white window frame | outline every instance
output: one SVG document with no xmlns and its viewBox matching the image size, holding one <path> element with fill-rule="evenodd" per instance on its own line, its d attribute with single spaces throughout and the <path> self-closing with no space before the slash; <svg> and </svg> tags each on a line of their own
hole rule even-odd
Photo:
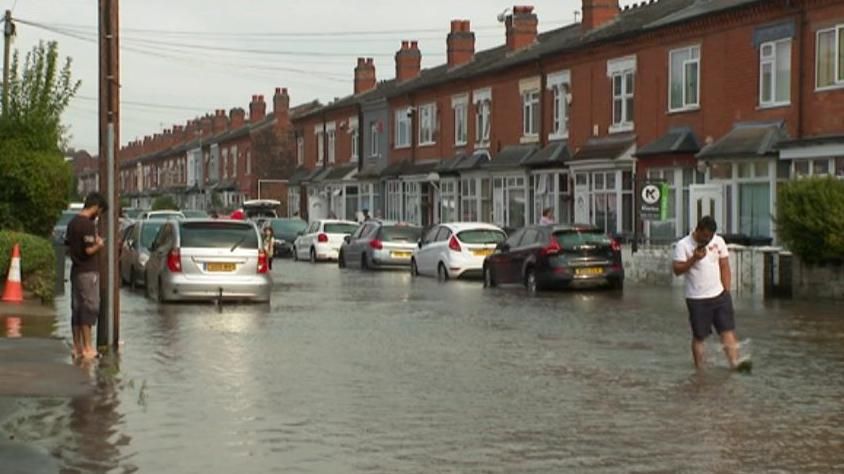
<svg viewBox="0 0 844 474">
<path fill-rule="evenodd" d="M 404 200 L 403 191 L 403 182 L 399 180 L 395 179 L 386 181 L 385 190 L 386 190 L 387 212 L 387 220 L 402 221 Z"/>
<path fill-rule="evenodd" d="M 763 43 L 759 47 L 760 66 L 759 73 L 759 105 L 764 108 L 773 107 L 778 107 L 790 105 L 791 92 L 790 89 L 791 64 L 792 42 L 791 38 L 777 40 Z M 788 97 L 784 100 L 777 100 L 777 72 L 779 64 L 777 60 L 779 48 L 788 45 L 789 51 L 788 61 L 789 83 Z M 763 96 L 765 77 L 764 66 L 770 66 L 770 85 L 771 97 L 766 100 Z M 768 56 L 763 55 L 767 46 L 771 48 L 772 54 Z"/>
<path fill-rule="evenodd" d="M 609 128 L 609 133 L 613 133 L 628 132 L 634 130 L 635 125 L 635 94 L 636 70 L 637 60 L 636 56 L 629 56 L 610 60 L 607 63 L 607 75 L 610 80 L 611 96 L 611 124 Z M 621 106 L 620 111 L 620 117 L 616 117 L 616 102 L 620 102 Z M 619 91 L 616 91 L 615 82 L 617 78 L 621 81 L 621 87 Z M 631 76 L 632 90 L 628 90 L 628 76 Z M 629 110 L 628 101 L 634 101 L 633 110 Z M 632 116 L 628 121 L 628 115 Z"/>
<path fill-rule="evenodd" d="M 359 159 L 359 126 L 357 117 L 352 117 L 348 119 L 348 123 L 351 142 L 350 145 L 351 149 L 350 160 L 352 162 L 357 162 Z"/>
<path fill-rule="evenodd" d="M 541 102 L 542 98 L 541 89 L 541 78 L 537 76 L 523 79 L 519 81 L 519 90 L 521 97 L 522 121 L 522 132 L 521 143 L 532 143 L 538 141 L 541 130 Z"/>
<path fill-rule="evenodd" d="M 300 136 L 297 139 L 297 163 L 300 167 L 304 162 L 304 153 L 305 148 L 304 137 Z"/>
<path fill-rule="evenodd" d="M 372 121 L 370 124 L 370 157 L 376 158 L 380 156 L 380 136 L 379 125 L 377 121 Z"/>
<path fill-rule="evenodd" d="M 410 148 L 411 144 L 411 126 L 410 107 L 405 107 L 395 110 L 395 135 L 394 140 L 395 142 L 394 147 L 397 149 L 401 149 Z M 402 140 L 402 131 L 404 131 L 404 140 Z"/>
<path fill-rule="evenodd" d="M 552 104 L 553 113 L 551 130 L 548 137 L 549 140 L 560 140 L 568 138 L 570 87 L 570 73 L 567 69 L 556 73 L 549 74 L 546 79 L 546 86 L 552 93 Z"/>
<path fill-rule="evenodd" d="M 323 125 L 319 124 L 315 129 L 315 131 L 317 146 L 317 155 L 316 162 L 317 166 L 324 164 L 325 154 L 325 145 Z"/>
<path fill-rule="evenodd" d="M 492 96 L 490 88 L 476 90 L 473 93 L 473 102 L 475 106 L 476 125 L 475 129 L 476 147 L 485 148 L 489 146 L 491 139 L 491 112 Z"/>
<path fill-rule="evenodd" d="M 685 47 L 674 49 L 669 52 L 669 56 L 668 67 L 669 71 L 668 92 L 668 102 L 669 112 L 680 112 L 692 110 L 696 110 L 700 108 L 701 71 L 701 48 L 699 44 Z M 672 68 L 674 55 L 683 53 L 689 52 L 689 59 L 684 60 L 681 75 L 679 79 L 682 85 L 681 91 L 682 97 L 682 105 L 676 108 L 672 106 L 672 85 L 675 81 Z M 697 64 L 696 102 L 691 103 L 686 96 L 687 71 L 689 64 Z M 697 57 L 693 57 L 693 52 L 697 53 Z"/>
<path fill-rule="evenodd" d="M 227 148 L 223 148 L 221 153 L 222 157 L 222 179 L 227 179 L 228 177 L 229 154 L 229 150 Z M 160 177 L 161 173 L 161 169 L 159 167 L 159 182 L 161 181 Z"/>
<path fill-rule="evenodd" d="M 454 139 L 455 146 L 465 146 L 468 142 L 468 94 L 463 94 L 452 98 L 452 105 L 454 116 Z"/>
<path fill-rule="evenodd" d="M 436 126 L 436 103 L 430 103 L 418 107 L 419 120 L 418 133 L 419 146 L 430 146 L 436 144 L 435 136 Z"/>
<path fill-rule="evenodd" d="M 329 122 L 326 127 L 327 156 L 327 162 L 331 164 L 335 163 L 336 159 L 336 122 Z"/>
<path fill-rule="evenodd" d="M 844 34 L 844 24 L 838 24 L 834 26 L 816 31 L 815 46 L 815 83 L 816 91 L 822 91 L 836 89 L 844 87 L 844 70 L 842 70 L 842 60 L 838 58 L 843 54 L 839 49 L 841 35 Z M 832 32 L 834 36 L 833 41 L 833 62 L 833 80 L 832 84 L 824 85 L 820 85 L 818 71 L 820 54 L 820 35 Z"/>
<path fill-rule="evenodd" d="M 237 144 L 231 147 L 232 165 L 232 169 L 231 178 L 238 178 L 238 172 L 239 152 Z"/>
</svg>

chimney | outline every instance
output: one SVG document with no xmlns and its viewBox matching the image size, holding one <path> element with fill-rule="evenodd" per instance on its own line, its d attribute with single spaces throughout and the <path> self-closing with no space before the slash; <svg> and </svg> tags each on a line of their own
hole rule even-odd
<svg viewBox="0 0 844 474">
<path fill-rule="evenodd" d="M 264 101 L 264 95 L 253 95 L 252 100 L 249 107 L 249 119 L 251 123 L 255 123 L 265 118 L 266 112 L 266 104 Z"/>
<path fill-rule="evenodd" d="M 228 122 L 225 110 L 223 109 L 217 109 L 214 116 L 212 120 L 213 133 L 216 134 L 221 132 L 225 130 L 227 126 Z"/>
<path fill-rule="evenodd" d="M 206 115 L 199 120 L 199 125 L 201 132 L 201 136 L 205 137 L 212 134 L 213 125 L 211 117 Z"/>
<path fill-rule="evenodd" d="M 514 6 L 512 14 L 507 16 L 505 24 L 506 28 L 506 42 L 508 51 L 515 51 L 529 46 L 536 43 L 538 22 L 537 16 L 533 12 L 534 6 Z"/>
<path fill-rule="evenodd" d="M 419 74 L 421 70 L 421 53 L 418 48 L 418 41 L 403 41 L 401 48 L 395 55 L 396 69 L 396 79 L 401 82 L 416 78 Z"/>
<path fill-rule="evenodd" d="M 242 108 L 231 108 L 229 115 L 230 121 L 230 125 L 232 129 L 237 129 L 241 127 L 245 124 L 245 110 Z"/>
<path fill-rule="evenodd" d="M 363 58 L 361 57 L 357 59 L 357 65 L 354 71 L 354 94 L 357 95 L 371 90 L 375 88 L 377 84 L 376 73 L 373 58 Z"/>
<path fill-rule="evenodd" d="M 289 112 L 290 100 L 287 88 L 276 87 L 273 99 L 273 112 L 279 123 L 286 123 L 289 119 Z"/>
<path fill-rule="evenodd" d="M 174 124 L 172 128 L 174 137 L 174 143 L 181 143 L 186 140 L 185 131 L 183 126 Z"/>
<path fill-rule="evenodd" d="M 586 32 L 599 27 L 615 19 L 618 15 L 620 11 L 618 0 L 582 0 L 582 31 Z"/>
<path fill-rule="evenodd" d="M 466 20 L 453 20 L 451 23 L 451 31 L 447 37 L 447 49 L 448 67 L 451 68 L 463 65 L 473 60 L 475 51 L 475 35 L 470 29 L 470 21 Z"/>
</svg>

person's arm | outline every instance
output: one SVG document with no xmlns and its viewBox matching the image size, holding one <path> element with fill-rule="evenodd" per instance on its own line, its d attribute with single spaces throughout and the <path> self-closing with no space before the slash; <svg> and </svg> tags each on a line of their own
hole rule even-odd
<svg viewBox="0 0 844 474">
<path fill-rule="evenodd" d="M 92 256 L 101 250 L 105 245 L 103 239 L 99 237 L 96 237 L 96 240 L 94 244 L 85 248 L 85 253 L 90 256 Z"/>
<path fill-rule="evenodd" d="M 686 261 L 681 260 L 682 256 L 679 252 L 675 253 L 675 259 L 673 263 L 673 270 L 675 275 L 679 276 L 687 272 L 699 261 L 706 256 L 706 248 L 697 248 L 694 252 Z"/>
</svg>

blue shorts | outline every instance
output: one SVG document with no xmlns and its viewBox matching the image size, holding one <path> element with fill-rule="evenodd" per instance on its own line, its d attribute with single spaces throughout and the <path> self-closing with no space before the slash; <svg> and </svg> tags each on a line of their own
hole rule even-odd
<svg viewBox="0 0 844 474">
<path fill-rule="evenodd" d="M 690 324 L 693 336 L 695 340 L 701 341 L 707 338 L 712 333 L 711 328 L 714 326 L 718 334 L 728 331 L 735 331 L 734 310 L 730 293 L 725 291 L 720 295 L 713 298 L 699 299 L 686 299 L 689 315 Z"/>
</svg>

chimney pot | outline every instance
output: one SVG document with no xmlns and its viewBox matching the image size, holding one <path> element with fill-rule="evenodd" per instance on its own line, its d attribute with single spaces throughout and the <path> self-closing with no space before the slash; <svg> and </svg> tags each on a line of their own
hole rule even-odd
<svg viewBox="0 0 844 474">
<path fill-rule="evenodd" d="M 535 43 L 537 38 L 538 21 L 537 16 L 533 13 L 534 7 L 532 6 L 518 5 L 513 7 L 513 13 L 506 18 L 506 43 L 509 51 L 519 50 Z"/>
<path fill-rule="evenodd" d="M 402 41 L 401 48 L 402 50 L 406 50 L 409 49 L 409 41 Z"/>
<path fill-rule="evenodd" d="M 582 28 L 585 32 L 599 27 L 615 19 L 621 11 L 618 0 L 582 0 Z"/>
</svg>

